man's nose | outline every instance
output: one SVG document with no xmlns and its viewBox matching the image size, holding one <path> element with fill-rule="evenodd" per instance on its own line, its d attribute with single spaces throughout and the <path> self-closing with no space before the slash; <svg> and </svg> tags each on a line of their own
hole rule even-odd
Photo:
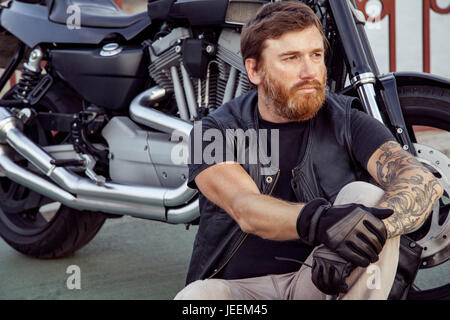
<svg viewBox="0 0 450 320">
<path fill-rule="evenodd" d="M 308 58 L 304 58 L 306 59 L 302 59 L 302 61 L 300 64 L 299 69 L 300 67 L 299 74 L 299 78 L 304 80 L 311 79 L 315 78 L 317 74 L 318 68 L 316 64 Z"/>
</svg>

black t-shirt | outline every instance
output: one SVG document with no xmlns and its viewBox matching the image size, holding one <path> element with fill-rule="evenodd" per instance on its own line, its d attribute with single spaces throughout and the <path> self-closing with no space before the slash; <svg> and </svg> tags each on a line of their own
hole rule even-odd
<svg viewBox="0 0 450 320">
<path fill-rule="evenodd" d="M 270 139 L 271 135 L 270 133 L 272 129 L 278 130 L 279 136 L 279 155 L 280 153 L 279 167 L 280 173 L 274 189 L 271 195 L 277 198 L 288 201 L 296 202 L 294 191 L 290 186 L 290 181 L 292 178 L 292 169 L 301 161 L 300 157 L 305 153 L 307 134 L 304 134 L 308 127 L 307 122 L 274 123 L 266 121 L 259 117 L 259 125 L 261 129 L 268 129 L 268 154 L 271 153 L 270 147 L 271 143 Z"/>
<path fill-rule="evenodd" d="M 299 270 L 300 264 L 290 261 L 280 261 L 276 257 L 286 258 L 304 261 L 313 249 L 300 240 L 284 241 L 276 241 L 264 239 L 250 233 L 241 246 L 217 277 L 227 279 L 235 279 L 260 276 L 270 274 L 280 274 Z M 307 130 L 308 122 L 272 123 L 259 118 L 260 128 L 269 130 L 267 136 L 271 137 L 270 130 L 277 129 L 279 134 L 279 178 L 271 195 L 285 201 L 296 202 L 295 195 L 290 185 L 290 181 L 292 177 L 292 171 L 303 157 L 306 148 Z M 385 142 L 394 139 L 389 130 L 382 124 L 373 118 L 360 111 L 353 109 L 351 115 L 352 151 L 355 159 L 365 168 L 372 153 Z M 189 178 L 188 185 L 193 188 L 197 187 L 194 180 L 197 174 L 215 163 L 203 163 L 189 164 Z M 208 129 L 217 128 L 215 123 L 209 119 L 202 121 L 202 131 L 204 132 Z M 204 141 L 201 146 L 203 151 L 211 141 Z M 191 155 L 195 150 L 195 146 L 192 142 L 191 147 Z M 227 157 L 223 155 L 224 162 Z M 272 144 L 268 141 L 268 147 Z M 272 151 L 269 148 L 268 155 Z"/>
</svg>

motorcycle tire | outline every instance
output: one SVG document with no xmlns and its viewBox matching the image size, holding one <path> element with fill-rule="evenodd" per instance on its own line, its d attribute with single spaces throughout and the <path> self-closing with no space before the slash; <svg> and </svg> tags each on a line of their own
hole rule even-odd
<svg viewBox="0 0 450 320">
<path fill-rule="evenodd" d="M 85 245 L 96 235 L 105 221 L 106 216 L 101 213 L 75 210 L 59 204 L 4 177 L 0 177 L 0 236 L 14 249 L 30 257 L 45 259 L 60 258 L 71 254 Z M 73 113 L 81 110 L 81 100 L 72 90 L 60 83 L 55 82 L 47 93 L 35 108 L 40 111 L 50 112 Z M 37 124 L 26 127 L 25 132 L 30 139 L 42 146 L 62 143 L 68 137 L 68 133 L 56 132 L 46 132 Z M 11 98 L 15 88 L 13 88 L 4 95 L 3 99 Z M 40 209 L 51 207 L 53 202 L 53 211 L 45 213 Z M 27 165 L 25 160 L 23 165 Z"/>
<path fill-rule="evenodd" d="M 420 140 L 420 126 L 424 126 L 432 128 L 439 129 L 440 134 L 446 135 L 444 140 L 446 145 L 439 147 L 446 150 L 438 150 L 449 155 L 450 149 L 450 139 L 446 139 L 450 131 L 450 88 L 430 86 L 418 86 L 403 86 L 398 88 L 400 102 L 407 127 L 413 141 L 423 145 L 428 143 Z M 446 300 L 450 299 L 450 283 L 446 283 L 441 286 L 431 289 L 421 290 L 415 286 L 408 292 L 407 300 Z M 448 215 L 448 205 L 441 201 L 441 208 L 446 207 L 443 213 Z M 447 189 L 444 197 L 448 199 L 449 195 Z M 435 148 L 437 146 L 429 145 Z"/>
</svg>

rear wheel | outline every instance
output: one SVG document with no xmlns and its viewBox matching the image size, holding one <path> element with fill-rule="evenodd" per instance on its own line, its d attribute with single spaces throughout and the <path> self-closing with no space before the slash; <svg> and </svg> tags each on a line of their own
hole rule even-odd
<svg viewBox="0 0 450 320">
<path fill-rule="evenodd" d="M 103 214 L 94 212 L 80 211 L 66 207 L 20 185 L 4 177 L 0 177 L 0 235 L 11 247 L 24 254 L 32 257 L 46 259 L 66 256 L 81 248 L 91 240 L 102 226 L 106 218 Z M 36 108 L 40 111 L 51 112 L 73 113 L 80 110 L 81 104 L 78 97 L 69 89 L 59 83 L 55 83 Z M 64 142 L 68 134 L 51 131 L 45 131 L 38 123 L 26 128 L 25 132 L 30 139 L 42 146 L 59 144 Z M 2 99 L 9 98 L 11 91 Z M 20 165 L 27 166 L 25 159 Z"/>
<path fill-rule="evenodd" d="M 441 299 L 450 299 L 450 286 L 448 274 L 450 273 L 450 218 L 449 214 L 450 206 L 450 159 L 450 89 L 427 86 L 405 86 L 399 88 L 399 97 L 408 131 L 414 143 L 417 143 L 417 156 L 422 162 L 431 167 L 445 190 L 444 194 L 435 207 L 430 217 L 419 230 L 413 233 L 414 240 L 423 247 L 422 262 L 414 284 L 408 295 L 408 299 L 418 300 Z"/>
</svg>

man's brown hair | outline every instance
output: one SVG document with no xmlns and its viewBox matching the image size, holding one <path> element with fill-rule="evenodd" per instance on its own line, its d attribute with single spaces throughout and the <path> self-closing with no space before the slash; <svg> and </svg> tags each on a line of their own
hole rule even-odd
<svg viewBox="0 0 450 320">
<path fill-rule="evenodd" d="M 299 1 L 285 1 L 281 2 L 270 3 L 263 6 L 256 14 L 256 16 L 249 20 L 243 28 L 241 35 L 241 53 L 245 65 L 245 60 L 249 58 L 254 58 L 257 62 L 257 67 L 261 67 L 261 55 L 265 44 L 265 40 L 270 39 L 277 39 L 287 32 L 301 30 L 314 26 L 317 28 L 323 37 L 325 51 L 328 47 L 328 42 L 323 33 L 322 26 L 319 20 L 311 8 Z"/>
</svg>

